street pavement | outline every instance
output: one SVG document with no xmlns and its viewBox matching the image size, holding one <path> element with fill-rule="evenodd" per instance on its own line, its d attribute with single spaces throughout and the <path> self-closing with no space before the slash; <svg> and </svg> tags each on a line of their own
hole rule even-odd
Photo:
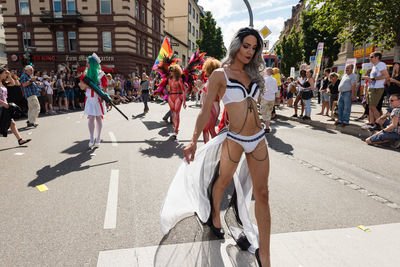
<svg viewBox="0 0 400 267">
<path fill-rule="evenodd" d="M 240 251 L 229 237 L 224 241 L 215 240 L 208 227 L 202 224 L 193 216 L 183 219 L 166 237 L 160 232 L 159 214 L 162 203 L 175 172 L 181 161 L 182 149 L 190 139 L 199 108 L 189 101 L 187 110 L 182 109 L 178 143 L 169 138 L 173 127 L 161 120 L 169 105 L 150 103 L 150 113 L 143 115 L 143 103 L 134 103 L 118 106 L 132 119 L 127 121 L 114 110 L 105 116 L 100 149 L 87 150 L 88 139 L 87 120 L 82 112 L 40 117 L 38 128 L 24 128 L 25 120 L 16 122 L 23 136 L 34 139 L 27 146 L 19 147 L 12 135 L 2 139 L 0 146 L 1 159 L 0 172 L 0 245 L 0 266 L 257 266 L 253 255 Z M 272 222 L 272 266 L 385 266 L 400 266 L 398 254 L 400 247 L 400 171 L 398 167 L 398 149 L 367 146 L 360 137 L 302 123 L 282 117 L 271 124 L 272 132 L 267 135 L 271 165 L 269 185 Z M 39 192 L 37 185 L 46 185 L 47 191 Z M 223 209 L 225 209 L 229 191 L 224 198 Z M 252 202 L 251 217 L 255 221 Z"/>
</svg>

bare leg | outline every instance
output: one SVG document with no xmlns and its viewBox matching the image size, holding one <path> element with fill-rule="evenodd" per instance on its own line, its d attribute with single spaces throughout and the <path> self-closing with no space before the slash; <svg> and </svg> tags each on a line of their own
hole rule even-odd
<svg viewBox="0 0 400 267">
<path fill-rule="evenodd" d="M 246 152 L 246 157 L 249 169 L 253 184 L 253 192 L 255 199 L 255 215 L 258 227 L 259 235 L 259 253 L 262 266 L 267 267 L 271 266 L 270 263 L 270 246 L 271 224 L 271 218 L 269 204 L 269 200 L 268 179 L 270 166 L 269 165 L 268 149 L 265 141 L 261 141 L 253 152 L 248 154 Z"/>
<path fill-rule="evenodd" d="M 225 190 L 229 185 L 236 169 L 241 156 L 243 152 L 243 148 L 238 144 L 230 139 L 226 139 L 223 144 L 222 149 L 220 163 L 220 174 L 213 187 L 212 193 L 213 203 L 213 212 L 212 217 L 214 226 L 218 228 L 222 227 L 220 219 L 220 204 Z"/>
<path fill-rule="evenodd" d="M 21 138 L 21 137 L 14 121 L 12 119 L 11 123 L 10 128 L 12 132 L 15 136 L 17 139 L 18 140 L 22 139 Z"/>
</svg>

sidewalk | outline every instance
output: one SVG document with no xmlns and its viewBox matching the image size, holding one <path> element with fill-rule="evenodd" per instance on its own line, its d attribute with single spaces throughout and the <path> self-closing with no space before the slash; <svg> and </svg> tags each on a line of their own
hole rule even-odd
<svg viewBox="0 0 400 267">
<path fill-rule="evenodd" d="M 359 137 L 364 139 L 370 136 L 372 132 L 360 128 L 366 124 L 367 120 L 356 121 L 355 119 L 359 118 L 363 114 L 364 110 L 363 106 L 359 103 L 353 103 L 352 106 L 349 125 L 345 126 L 338 125 L 334 125 L 334 121 L 327 121 L 331 117 L 320 115 L 315 115 L 321 111 L 321 104 L 317 104 L 317 99 L 312 99 L 311 104 L 312 111 L 311 112 L 311 121 L 305 121 L 297 117 L 298 118 L 291 117 L 294 113 L 294 108 L 288 108 L 290 107 L 280 105 L 280 107 L 276 107 L 276 112 L 278 119 L 289 120 L 297 121 L 304 124 L 308 124 L 314 127 L 338 131 L 347 134 Z M 298 108 L 298 114 L 300 117 L 301 111 L 301 107 L 299 103 Z"/>
</svg>

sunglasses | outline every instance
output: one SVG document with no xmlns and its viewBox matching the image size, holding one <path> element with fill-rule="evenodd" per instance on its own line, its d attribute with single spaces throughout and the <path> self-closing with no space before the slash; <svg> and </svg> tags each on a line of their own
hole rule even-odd
<svg viewBox="0 0 400 267">
<path fill-rule="evenodd" d="M 374 56 L 370 56 L 371 59 L 376 57 Z"/>
<path fill-rule="evenodd" d="M 394 102 L 399 100 L 400 99 L 393 100 L 395 99 L 390 99 L 389 102 Z"/>
</svg>

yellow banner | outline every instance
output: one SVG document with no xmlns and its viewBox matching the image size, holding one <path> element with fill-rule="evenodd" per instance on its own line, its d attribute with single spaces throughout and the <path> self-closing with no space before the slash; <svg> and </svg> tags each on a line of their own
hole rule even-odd
<svg viewBox="0 0 400 267">
<path fill-rule="evenodd" d="M 358 50 L 354 50 L 353 54 L 354 58 L 362 58 L 364 55 L 364 49 L 356 49 Z M 375 46 L 370 46 L 372 47 L 366 47 L 365 52 L 365 57 L 369 57 L 370 54 L 375 51 Z"/>
</svg>

